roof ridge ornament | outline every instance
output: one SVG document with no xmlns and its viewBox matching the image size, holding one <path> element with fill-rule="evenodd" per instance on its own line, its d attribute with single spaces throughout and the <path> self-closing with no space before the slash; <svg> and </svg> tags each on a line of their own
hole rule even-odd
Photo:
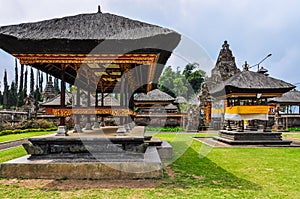
<svg viewBox="0 0 300 199">
<path fill-rule="evenodd" d="M 102 6 L 98 5 L 98 12 L 96 13 L 103 13 L 101 11 L 101 7 Z"/>
</svg>

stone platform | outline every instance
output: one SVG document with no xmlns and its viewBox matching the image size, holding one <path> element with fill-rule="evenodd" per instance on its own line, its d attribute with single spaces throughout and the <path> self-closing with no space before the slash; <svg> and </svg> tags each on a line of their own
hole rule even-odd
<svg viewBox="0 0 300 199">
<path fill-rule="evenodd" d="M 289 145 L 293 142 L 292 141 L 284 140 L 282 140 L 282 133 L 278 132 L 272 132 L 252 131 L 248 131 L 240 132 L 224 130 L 219 130 L 219 135 L 213 138 L 214 139 L 228 144 L 235 145 Z"/>
<path fill-rule="evenodd" d="M 107 162 L 96 160 L 77 159 L 44 159 L 34 160 L 28 159 L 29 155 L 0 164 L 0 176 L 3 178 L 13 178 L 48 179 L 120 179 L 129 179 L 152 178 L 159 178 L 163 177 L 163 166 L 156 148 L 154 147 L 147 147 L 143 161 L 135 162 L 128 162 L 124 161 L 114 162 Z"/>
<path fill-rule="evenodd" d="M 144 133 L 144 127 L 136 127 L 129 133 L 124 136 L 116 136 L 114 127 L 86 131 L 82 134 L 72 133 L 68 136 L 61 136 L 49 135 L 30 138 L 30 144 L 23 145 L 29 155 L 3 163 L 0 167 L 0 177 L 9 178 L 33 178 L 56 179 L 68 178 L 69 179 L 128 179 L 151 178 L 159 178 L 163 176 L 163 165 L 162 160 L 167 160 L 172 158 L 173 152 L 172 147 L 165 141 L 159 140 L 148 136 L 145 140 Z"/>
</svg>

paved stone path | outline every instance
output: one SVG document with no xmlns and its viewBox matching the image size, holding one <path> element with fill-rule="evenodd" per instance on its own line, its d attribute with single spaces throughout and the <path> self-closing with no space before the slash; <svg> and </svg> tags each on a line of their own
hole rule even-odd
<svg viewBox="0 0 300 199">
<path fill-rule="evenodd" d="M 12 141 L 0 143 L 0 150 L 2 150 L 10 148 L 19 146 L 26 142 L 28 142 L 28 139 L 26 138 L 24 139 L 23 139 Z"/>
</svg>

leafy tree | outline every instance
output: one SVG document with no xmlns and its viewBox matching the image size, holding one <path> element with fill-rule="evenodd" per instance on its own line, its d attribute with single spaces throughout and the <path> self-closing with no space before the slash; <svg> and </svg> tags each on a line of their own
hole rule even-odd
<svg viewBox="0 0 300 199">
<path fill-rule="evenodd" d="M 199 69 L 198 70 L 194 70 L 196 69 L 200 66 L 199 65 L 198 63 L 195 63 L 191 64 L 187 64 L 184 69 L 183 72 L 183 74 L 188 82 L 191 86 L 192 89 L 189 88 L 188 92 L 188 96 L 192 96 L 194 92 L 195 93 L 198 93 L 200 90 L 201 84 L 204 82 L 205 72 Z"/>
<path fill-rule="evenodd" d="M 174 95 L 173 88 L 174 90 L 174 80 L 176 76 L 176 72 L 174 71 L 173 70 L 171 66 L 168 66 L 164 71 L 163 73 L 159 79 L 159 89 L 162 91 L 167 93 L 172 96 Z"/>
<path fill-rule="evenodd" d="M 31 66 L 30 77 L 30 94 L 33 95 L 34 93 L 34 74 L 33 69 Z"/>
<path fill-rule="evenodd" d="M 177 95 L 178 96 L 182 96 L 186 98 L 187 96 L 187 94 L 188 88 L 184 82 L 184 77 L 183 79 L 181 75 L 179 78 L 178 76 L 175 80 L 174 78 L 174 91 Z"/>
<path fill-rule="evenodd" d="M 176 96 L 182 96 L 188 99 L 193 96 L 194 93 L 198 93 L 201 85 L 204 80 L 205 72 L 196 68 L 200 67 L 199 66 L 199 64 L 195 63 L 191 64 L 187 64 L 182 72 L 180 71 L 178 66 L 176 71 L 173 70 L 171 66 L 168 66 L 164 71 L 159 80 L 159 89 L 165 92 L 174 97 Z M 175 96 L 174 95 L 175 92 Z"/>
</svg>

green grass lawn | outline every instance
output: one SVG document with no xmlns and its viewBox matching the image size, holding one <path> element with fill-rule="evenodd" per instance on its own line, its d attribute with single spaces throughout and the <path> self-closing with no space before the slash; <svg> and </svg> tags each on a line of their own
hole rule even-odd
<svg viewBox="0 0 300 199">
<path fill-rule="evenodd" d="M 26 153 L 23 147 L 22 146 L 18 146 L 20 147 L 10 148 L 5 150 L 1 150 L 0 153 L 0 163 L 13 159 L 26 155 Z"/>
<path fill-rule="evenodd" d="M 19 186 L 7 185 L 2 185 L 0 179 L 0 198 L 300 198 L 299 183 L 300 185 L 300 173 L 299 169 L 300 161 L 300 148 L 211 148 L 193 139 L 191 135 L 177 135 L 159 134 L 161 135 L 154 135 L 167 140 L 174 146 L 175 159 L 169 166 L 174 171 L 175 177 L 167 176 L 163 179 L 157 179 L 163 183 L 155 188 L 141 189 L 126 188 L 96 189 L 75 189 L 60 191 L 61 190 L 42 188 L 27 188 Z M 25 152 L 14 151 L 7 154 L 16 154 L 21 155 Z M 6 155 L 1 152 L 1 157 Z M 83 179 L 82 183 L 84 187 L 85 182 Z"/>
<path fill-rule="evenodd" d="M 289 133 L 287 134 L 283 134 L 284 137 L 291 137 L 295 138 L 300 139 L 300 133 Z"/>
<path fill-rule="evenodd" d="M 54 131 L 50 132 L 52 131 L 43 131 L 41 132 L 31 132 L 27 133 L 17 134 L 6 135 L 0 136 L 0 143 L 3 142 L 11 141 L 16 140 L 22 139 L 25 138 L 29 138 L 35 136 L 43 135 L 47 134 L 51 134 L 55 132 Z"/>
</svg>

